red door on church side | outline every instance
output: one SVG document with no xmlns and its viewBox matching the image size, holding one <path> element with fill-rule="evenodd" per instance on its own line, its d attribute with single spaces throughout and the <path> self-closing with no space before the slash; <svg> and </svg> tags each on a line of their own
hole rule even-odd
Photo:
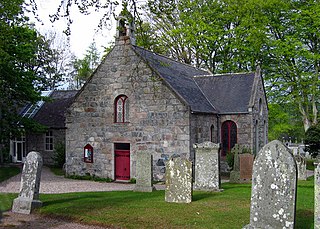
<svg viewBox="0 0 320 229">
<path fill-rule="evenodd" d="M 115 152 L 115 179 L 118 180 L 129 180 L 130 178 L 130 149 L 117 149 L 116 147 Z M 120 147 L 118 148 L 122 148 L 124 147 Z"/>
</svg>

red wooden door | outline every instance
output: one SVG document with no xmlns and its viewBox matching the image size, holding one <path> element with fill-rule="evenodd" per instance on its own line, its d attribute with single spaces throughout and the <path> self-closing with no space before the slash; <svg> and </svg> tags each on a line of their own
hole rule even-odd
<svg viewBox="0 0 320 229">
<path fill-rule="evenodd" d="M 130 150 L 115 150 L 115 179 L 120 180 L 129 180 L 130 178 Z"/>
</svg>

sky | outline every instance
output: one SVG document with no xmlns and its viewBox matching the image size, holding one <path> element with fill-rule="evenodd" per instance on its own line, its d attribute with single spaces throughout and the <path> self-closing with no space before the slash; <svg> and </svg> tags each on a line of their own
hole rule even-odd
<svg viewBox="0 0 320 229">
<path fill-rule="evenodd" d="M 71 13 L 73 21 L 71 26 L 70 45 L 71 51 L 75 54 L 77 58 L 83 58 L 86 51 L 90 44 L 94 41 L 101 55 L 103 54 L 104 47 L 110 46 L 110 43 L 114 41 L 114 37 L 116 32 L 116 20 L 112 20 L 110 28 L 106 28 L 101 31 L 96 32 L 95 30 L 98 28 L 99 19 L 101 18 L 102 13 L 96 12 L 89 15 L 84 15 L 80 13 L 76 9 Z M 67 20 L 63 18 L 53 23 L 50 22 L 49 14 L 54 14 L 56 11 L 60 0 L 36 0 L 38 7 L 38 13 L 40 20 L 41 18 L 42 23 L 38 22 L 32 15 L 28 15 L 35 24 L 38 31 L 43 34 L 49 31 L 55 31 L 62 36 L 67 37 L 63 34 L 63 30 L 67 29 Z M 121 8 L 122 7 L 118 7 L 117 11 L 120 12 Z"/>
</svg>

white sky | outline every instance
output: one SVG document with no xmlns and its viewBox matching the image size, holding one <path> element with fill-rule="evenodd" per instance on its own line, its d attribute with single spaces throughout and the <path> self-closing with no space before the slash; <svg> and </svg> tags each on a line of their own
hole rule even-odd
<svg viewBox="0 0 320 229">
<path fill-rule="evenodd" d="M 99 20 L 102 14 L 101 12 L 95 12 L 89 15 L 84 15 L 80 13 L 75 8 L 71 15 L 72 17 L 73 23 L 71 26 L 71 34 L 70 39 L 71 51 L 79 58 L 83 58 L 84 55 L 87 49 L 94 40 L 101 56 L 103 53 L 104 47 L 110 46 L 110 42 L 113 42 L 116 31 L 116 24 L 115 20 L 112 21 L 112 25 L 109 29 L 105 28 L 103 31 L 95 32 L 98 27 Z M 37 30 L 43 34 L 47 31 L 55 31 L 60 35 L 67 27 L 67 20 L 63 18 L 53 23 L 51 23 L 49 19 L 49 15 L 55 13 L 60 2 L 60 0 L 36 0 L 38 7 L 38 12 L 39 16 L 43 23 L 43 25 L 40 23 L 32 19 L 32 15 L 28 15 L 31 19 L 31 20 L 35 22 Z M 121 10 L 121 6 L 118 6 L 117 12 Z M 62 36 L 66 37 L 65 35 Z"/>
</svg>

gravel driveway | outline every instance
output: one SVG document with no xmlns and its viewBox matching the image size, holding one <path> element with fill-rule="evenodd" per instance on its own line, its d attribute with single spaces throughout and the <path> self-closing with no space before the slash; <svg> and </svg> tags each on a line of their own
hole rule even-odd
<svg viewBox="0 0 320 229">
<path fill-rule="evenodd" d="M 88 181 L 67 179 L 62 176 L 57 176 L 52 173 L 48 167 L 43 167 L 41 176 L 40 193 L 60 193 L 83 192 L 108 191 L 118 191 L 133 190 L 135 184 L 123 183 L 107 183 Z M 107 227 L 103 227 L 81 224 L 73 222 L 45 217 L 35 214 L 27 215 L 14 213 L 10 211 L 8 212 L 0 213 L 0 228 L 42 229 L 101 229 Z M 20 174 L 0 183 L 0 193 L 19 193 L 21 174 Z M 157 190 L 164 190 L 164 185 L 155 185 Z"/>
</svg>

